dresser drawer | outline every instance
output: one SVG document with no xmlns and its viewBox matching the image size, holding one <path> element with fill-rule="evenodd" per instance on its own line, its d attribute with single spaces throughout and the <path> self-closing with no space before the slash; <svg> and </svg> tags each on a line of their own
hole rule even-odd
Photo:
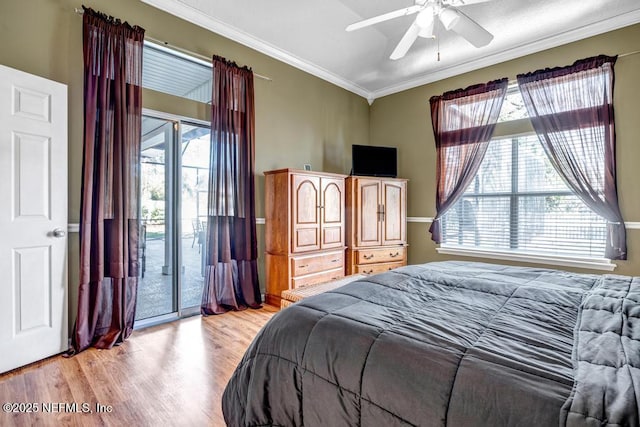
<svg viewBox="0 0 640 427">
<path fill-rule="evenodd" d="M 296 277 L 292 277 L 292 288 L 297 288 L 301 287 L 325 282 L 338 279 L 344 277 L 344 270 L 345 269 L 341 268 L 336 269 L 308 275 Z"/>
<path fill-rule="evenodd" d="M 375 274 L 380 273 L 394 269 L 406 265 L 402 260 L 401 262 L 395 262 L 374 264 L 356 265 L 356 273 L 369 274 Z"/>
<path fill-rule="evenodd" d="M 396 262 L 405 261 L 406 257 L 406 247 L 390 247 L 388 248 L 364 249 L 356 250 L 355 259 L 356 264 L 365 264 L 385 262 Z"/>
<path fill-rule="evenodd" d="M 300 276 L 313 273 L 340 268 L 343 268 L 344 264 L 344 250 L 332 252 L 315 255 L 297 256 L 291 258 L 291 276 Z"/>
</svg>

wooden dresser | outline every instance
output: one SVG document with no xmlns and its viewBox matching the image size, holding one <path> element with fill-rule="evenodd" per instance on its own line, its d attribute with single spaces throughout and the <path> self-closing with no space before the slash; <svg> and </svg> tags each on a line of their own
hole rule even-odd
<svg viewBox="0 0 640 427">
<path fill-rule="evenodd" d="M 347 235 L 346 274 L 354 274 L 358 273 L 373 274 L 389 270 L 406 265 L 407 261 L 406 226 L 406 199 L 407 179 L 350 176 L 346 180 L 346 229 Z"/>
<path fill-rule="evenodd" d="M 266 265 L 266 303 L 280 307 L 281 291 L 323 282 L 344 277 L 345 260 L 345 175 L 289 169 L 282 169 L 265 172 L 265 227 Z"/>
</svg>

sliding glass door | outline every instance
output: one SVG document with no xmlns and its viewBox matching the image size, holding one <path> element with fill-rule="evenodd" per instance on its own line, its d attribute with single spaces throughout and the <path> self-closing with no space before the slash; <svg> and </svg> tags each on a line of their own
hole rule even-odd
<svg viewBox="0 0 640 427">
<path fill-rule="evenodd" d="M 181 182 L 181 201 L 180 208 L 182 249 L 181 256 L 183 266 L 180 305 L 181 310 L 185 310 L 195 306 L 200 306 L 202 295 L 204 272 L 204 248 L 207 223 L 207 214 L 210 138 L 210 127 L 188 123 L 182 123 L 181 130 Z"/>
<path fill-rule="evenodd" d="M 173 242 L 174 225 L 172 212 L 173 180 L 173 159 L 175 135 L 175 122 L 146 116 L 142 120 L 141 163 L 141 201 L 142 234 L 140 239 L 141 249 L 141 277 L 138 288 L 138 297 L 136 309 L 136 320 L 146 319 L 169 314 L 176 312 L 176 282 L 173 275 L 175 254 Z"/>
<path fill-rule="evenodd" d="M 209 126 L 203 123 L 187 122 L 178 118 L 148 115 L 143 116 L 141 158 L 141 212 L 143 234 L 141 238 L 141 266 L 142 276 L 139 284 L 136 314 L 138 327 L 199 312 L 203 283 L 204 238 L 206 231 L 206 207 L 208 195 L 209 145 Z"/>
</svg>

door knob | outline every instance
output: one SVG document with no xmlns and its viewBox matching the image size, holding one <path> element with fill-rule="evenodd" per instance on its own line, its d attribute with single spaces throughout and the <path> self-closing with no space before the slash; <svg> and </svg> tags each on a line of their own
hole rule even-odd
<svg viewBox="0 0 640 427">
<path fill-rule="evenodd" d="M 54 237 L 59 238 L 65 237 L 67 232 L 60 228 L 55 228 L 52 233 Z"/>
</svg>

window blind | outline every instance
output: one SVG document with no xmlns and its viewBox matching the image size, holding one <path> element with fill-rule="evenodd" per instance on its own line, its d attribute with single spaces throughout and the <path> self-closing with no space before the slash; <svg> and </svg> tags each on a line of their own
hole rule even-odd
<svg viewBox="0 0 640 427">
<path fill-rule="evenodd" d="M 443 244 L 456 247 L 519 252 L 530 254 L 553 255 L 598 258 L 604 257 L 606 237 L 606 223 L 604 219 L 591 211 L 579 198 L 572 193 L 550 163 L 536 135 L 529 135 L 492 140 L 478 174 L 466 190 L 463 196 L 442 218 Z"/>
</svg>

